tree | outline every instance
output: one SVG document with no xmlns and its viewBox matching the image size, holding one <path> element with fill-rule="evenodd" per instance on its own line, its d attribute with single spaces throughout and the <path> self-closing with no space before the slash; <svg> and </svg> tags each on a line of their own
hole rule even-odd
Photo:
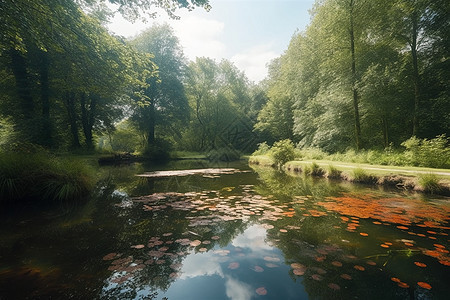
<svg viewBox="0 0 450 300">
<path fill-rule="evenodd" d="M 152 61 L 158 66 L 158 78 L 154 77 L 149 77 L 148 86 L 145 90 L 145 95 L 148 99 L 143 103 L 139 103 L 135 108 L 132 119 L 140 130 L 144 132 L 147 139 L 147 145 L 150 147 L 155 146 L 155 128 L 159 129 L 161 137 L 167 136 L 180 137 L 180 128 L 186 123 L 189 116 L 189 108 L 182 81 L 185 75 L 185 59 L 178 39 L 168 24 L 163 25 L 155 25 L 138 36 L 131 42 L 139 51 L 151 54 L 153 55 Z"/>
</svg>

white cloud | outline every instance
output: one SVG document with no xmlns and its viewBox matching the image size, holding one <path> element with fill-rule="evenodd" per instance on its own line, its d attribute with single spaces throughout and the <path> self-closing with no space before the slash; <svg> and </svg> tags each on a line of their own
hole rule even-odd
<svg viewBox="0 0 450 300">
<path fill-rule="evenodd" d="M 208 57 L 219 60 L 224 56 L 225 50 L 225 45 L 219 40 L 224 28 L 224 23 L 218 21 L 195 16 L 189 16 L 177 21 L 170 22 L 173 28 L 176 36 L 180 39 L 180 42 L 184 49 L 185 54 L 189 59 L 193 60 L 197 57 Z"/>
<path fill-rule="evenodd" d="M 197 254 L 192 254 L 186 257 L 186 259 L 184 260 L 181 272 L 181 279 L 193 278 L 200 276 L 208 276 L 217 275 L 221 277 L 225 277 L 224 276 L 222 269 L 218 262 L 213 260 L 213 254 L 209 252 L 205 253 Z"/>
<path fill-rule="evenodd" d="M 275 51 L 271 50 L 271 44 L 266 44 L 264 45 L 260 45 L 247 49 L 244 51 L 233 56 L 231 59 L 239 69 L 244 71 L 249 79 L 253 81 L 258 82 L 265 78 L 267 75 L 267 69 L 266 64 L 270 62 L 273 59 L 279 56 Z"/>
</svg>

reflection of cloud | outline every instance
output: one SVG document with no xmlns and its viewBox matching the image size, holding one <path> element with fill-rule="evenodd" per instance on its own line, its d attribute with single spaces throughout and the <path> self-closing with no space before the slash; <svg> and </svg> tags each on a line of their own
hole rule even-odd
<svg viewBox="0 0 450 300">
<path fill-rule="evenodd" d="M 239 69 L 244 70 L 248 78 L 253 81 L 258 82 L 264 79 L 267 75 L 267 71 L 266 64 L 270 62 L 273 59 L 280 56 L 270 49 L 272 45 L 259 45 L 246 50 L 246 51 L 234 55 L 231 59 Z"/>
<path fill-rule="evenodd" d="M 232 245 L 236 247 L 246 248 L 250 248 L 254 252 L 261 250 L 272 250 L 273 248 L 266 243 L 265 240 L 267 234 L 266 230 L 261 226 L 257 225 L 253 225 L 246 229 L 242 234 L 238 236 L 232 241 Z"/>
<path fill-rule="evenodd" d="M 228 299 L 237 300 L 247 300 L 251 299 L 252 295 L 252 290 L 251 286 L 238 280 L 234 279 L 229 276 L 226 276 L 225 289 L 226 287 L 226 295 L 230 298 Z"/>
<path fill-rule="evenodd" d="M 183 265 L 180 278 L 183 279 L 191 278 L 199 276 L 208 276 L 217 275 L 223 278 L 224 276 L 221 267 L 218 262 L 213 260 L 212 254 L 208 253 L 203 253 L 201 254 L 194 254 L 188 255 L 184 261 L 183 260 Z"/>
</svg>

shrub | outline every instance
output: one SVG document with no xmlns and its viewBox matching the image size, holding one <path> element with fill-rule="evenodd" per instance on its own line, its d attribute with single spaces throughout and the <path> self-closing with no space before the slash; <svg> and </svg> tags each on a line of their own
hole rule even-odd
<svg viewBox="0 0 450 300">
<path fill-rule="evenodd" d="M 341 177 L 341 175 L 342 171 L 338 170 L 338 169 L 331 165 L 328 166 L 327 175 L 326 173 L 327 178 L 331 178 L 336 179 Z"/>
<path fill-rule="evenodd" d="M 57 201 L 62 202 L 76 200 L 90 193 L 95 183 L 93 172 L 88 165 L 78 160 L 71 159 L 49 158 L 49 153 L 30 153 L 4 152 L 0 154 L 0 200 L 1 204 L 12 204 L 27 200 L 40 201 L 44 202 L 49 201 Z"/>
<path fill-rule="evenodd" d="M 255 151 L 254 151 L 252 155 L 255 156 L 268 154 L 270 150 L 270 146 L 265 142 L 263 142 L 258 144 L 258 149 Z"/>
<path fill-rule="evenodd" d="M 423 190 L 423 191 L 434 194 L 442 191 L 442 187 L 439 183 L 439 180 L 435 174 L 428 173 L 430 174 L 425 174 L 419 175 L 419 177 L 418 181 L 420 186 Z"/>
<path fill-rule="evenodd" d="M 170 152 L 172 148 L 172 144 L 168 141 L 163 139 L 157 139 L 153 145 L 147 145 L 143 151 L 142 155 L 146 158 L 153 161 L 158 161 L 162 162 L 166 161 L 170 159 Z"/>
<path fill-rule="evenodd" d="M 410 164 L 417 166 L 429 167 L 438 168 L 446 168 L 450 167 L 450 149 L 448 146 L 449 142 L 449 138 L 446 138 L 445 135 L 441 135 L 429 140 L 425 139 L 419 139 L 414 136 L 401 144 L 406 148 L 405 157 Z"/>
<path fill-rule="evenodd" d="M 291 140 L 287 139 L 283 140 L 282 140 L 275 142 L 271 149 L 270 153 L 274 160 L 276 165 L 280 167 L 284 165 L 287 162 L 295 159 L 295 149 L 294 145 Z"/>
<path fill-rule="evenodd" d="M 311 175 L 314 176 L 322 176 L 326 173 L 325 172 L 317 163 L 313 162 L 311 166 Z"/>
<path fill-rule="evenodd" d="M 368 174 L 364 169 L 360 168 L 357 168 L 352 171 L 352 173 L 351 180 L 355 182 L 364 183 L 372 183 L 376 182 L 376 178 L 373 176 Z"/>
</svg>

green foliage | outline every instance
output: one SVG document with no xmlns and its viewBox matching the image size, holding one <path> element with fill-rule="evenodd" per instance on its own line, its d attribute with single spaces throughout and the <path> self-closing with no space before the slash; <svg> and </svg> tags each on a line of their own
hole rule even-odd
<svg viewBox="0 0 450 300">
<path fill-rule="evenodd" d="M 450 167 L 450 151 L 449 144 L 450 138 L 446 138 L 445 135 L 440 135 L 433 139 L 419 139 L 416 137 L 412 137 L 401 144 L 406 148 L 405 156 L 410 164 L 417 166 L 421 166 L 439 168 L 446 168 Z"/>
<path fill-rule="evenodd" d="M 154 144 L 150 145 L 146 145 L 142 153 L 142 156 L 150 160 L 158 162 L 164 162 L 170 159 L 170 152 L 172 149 L 172 145 L 168 140 L 162 139 L 156 139 Z"/>
<path fill-rule="evenodd" d="M 41 151 L 39 152 L 4 152 L 0 153 L 0 192 L 1 204 L 12 204 L 24 201 L 60 202 L 77 201 L 88 194 L 92 190 L 95 183 L 94 174 L 90 167 L 84 163 L 76 159 L 70 158 L 63 159 L 54 157 L 49 158 L 49 154 Z"/>
<path fill-rule="evenodd" d="M 364 183 L 372 183 L 376 182 L 376 177 L 373 176 L 367 173 L 364 169 L 360 168 L 355 168 L 351 173 L 351 179 L 353 182 Z"/>
<path fill-rule="evenodd" d="M 272 147 L 271 146 L 270 154 L 273 158 L 276 165 L 280 167 L 284 165 L 287 162 L 295 159 L 295 149 L 294 145 L 291 140 L 285 139 L 286 140 L 281 140 L 274 143 Z"/>
<path fill-rule="evenodd" d="M 420 174 L 419 177 L 418 182 L 423 191 L 434 194 L 438 193 L 442 191 L 442 187 L 439 183 L 439 181 L 438 177 L 434 174 Z"/>
<path fill-rule="evenodd" d="M 259 143 L 258 146 L 257 150 L 255 150 L 252 154 L 252 156 L 263 155 L 264 155 L 268 154 L 270 150 L 270 146 L 265 142 L 261 142 L 263 143 Z"/>
<path fill-rule="evenodd" d="M 326 173 L 325 172 L 317 163 L 313 162 L 311 165 L 311 169 L 310 174 L 313 176 L 322 176 Z"/>
<path fill-rule="evenodd" d="M 331 165 L 329 165 L 326 173 L 326 177 L 329 178 L 336 179 L 341 178 L 342 171 L 338 170 L 338 169 Z"/>
<path fill-rule="evenodd" d="M 220 149 L 216 149 L 209 151 L 206 155 L 207 159 L 211 161 L 224 161 L 226 162 L 239 160 L 240 159 L 240 155 L 236 150 L 228 148 L 218 148 Z"/>
</svg>

